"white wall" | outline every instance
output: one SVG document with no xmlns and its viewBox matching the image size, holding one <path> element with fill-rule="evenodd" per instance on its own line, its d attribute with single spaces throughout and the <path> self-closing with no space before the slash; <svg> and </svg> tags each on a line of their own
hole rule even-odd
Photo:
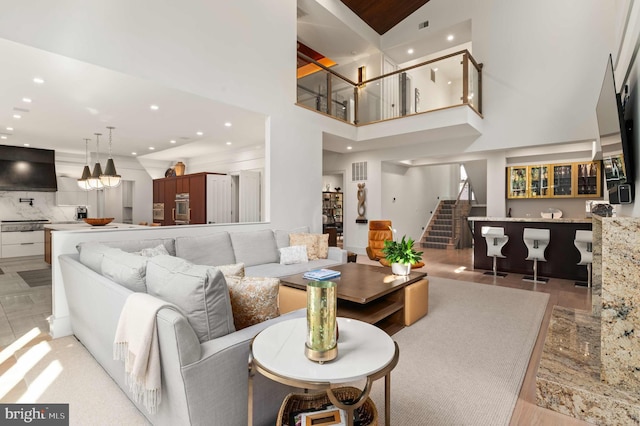
<svg viewBox="0 0 640 426">
<path fill-rule="evenodd" d="M 307 189 L 321 186 L 321 131 L 308 116 L 295 107 L 295 94 L 296 2 L 292 0 L 266 3 L 258 0 L 239 2 L 208 2 L 201 0 L 189 0 L 178 3 L 160 3 L 144 0 L 133 3 L 123 0 L 85 2 L 77 0 L 64 0 L 54 3 L 15 3 L 0 16 L 0 37 L 23 43 L 153 81 L 174 88 L 269 115 L 265 171 L 267 186 L 266 208 L 271 222 L 283 226 L 310 225 L 315 232 L 321 229 L 321 198 Z M 296 208 L 291 207 L 291 200 L 296 200 Z"/>
<path fill-rule="evenodd" d="M 343 174 L 334 174 L 330 175 L 324 175 L 322 179 L 323 183 L 321 191 L 327 191 L 327 184 L 329 187 L 329 191 L 335 192 L 335 188 L 339 187 L 341 192 L 344 189 L 343 184 Z"/>
<path fill-rule="evenodd" d="M 391 220 L 398 237 L 406 235 L 418 241 L 433 212 L 436 208 L 440 200 L 453 199 L 457 197 L 458 190 L 456 180 L 459 182 L 459 165 L 454 164 L 431 166 L 407 167 L 386 163 L 382 164 L 382 212 L 380 217 L 371 219 L 387 219 Z"/>
</svg>

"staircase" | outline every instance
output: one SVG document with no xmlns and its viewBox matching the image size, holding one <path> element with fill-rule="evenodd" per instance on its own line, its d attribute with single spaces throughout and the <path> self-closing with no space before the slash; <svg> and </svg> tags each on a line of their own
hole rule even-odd
<svg viewBox="0 0 640 426">
<path fill-rule="evenodd" d="M 421 246 L 426 248 L 447 249 L 454 249 L 469 246 L 469 242 L 467 224 L 467 218 L 471 209 L 471 205 L 469 202 L 460 200 L 441 200 L 426 229 L 421 240 Z"/>
<path fill-rule="evenodd" d="M 427 248 L 445 249 L 454 248 L 453 239 L 453 210 L 456 200 L 441 200 L 437 207 L 435 212 L 424 234 L 421 242 L 421 246 Z"/>
</svg>

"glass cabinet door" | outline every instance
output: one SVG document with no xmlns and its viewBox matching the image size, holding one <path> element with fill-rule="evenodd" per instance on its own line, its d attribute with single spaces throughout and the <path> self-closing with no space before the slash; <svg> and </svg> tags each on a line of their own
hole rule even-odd
<svg viewBox="0 0 640 426">
<path fill-rule="evenodd" d="M 508 173 L 507 180 L 507 198 L 511 199 L 516 198 L 527 198 L 527 166 L 514 166 L 506 168 Z"/>
<path fill-rule="evenodd" d="M 550 196 L 549 189 L 549 182 L 548 175 L 549 165 L 540 165 L 538 166 L 529 166 L 528 171 L 528 179 L 529 181 L 528 198 L 544 198 Z"/>
<path fill-rule="evenodd" d="M 575 169 L 576 173 L 575 181 L 577 185 L 575 193 L 577 197 L 601 197 L 601 181 L 600 162 L 588 162 L 586 163 L 578 163 Z"/>
<path fill-rule="evenodd" d="M 555 197 L 572 197 L 575 195 L 573 191 L 573 181 L 572 164 L 558 164 L 556 165 L 552 165 L 553 185 L 553 191 L 552 195 Z"/>
</svg>

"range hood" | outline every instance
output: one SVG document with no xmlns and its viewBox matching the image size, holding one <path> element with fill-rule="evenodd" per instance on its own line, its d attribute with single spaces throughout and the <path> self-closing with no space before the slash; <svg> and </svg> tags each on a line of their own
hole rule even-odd
<svg viewBox="0 0 640 426">
<path fill-rule="evenodd" d="M 55 151 L 51 150 L 0 145 L 0 191 L 29 191 L 52 192 L 57 191 L 57 183 L 55 167 Z"/>
</svg>

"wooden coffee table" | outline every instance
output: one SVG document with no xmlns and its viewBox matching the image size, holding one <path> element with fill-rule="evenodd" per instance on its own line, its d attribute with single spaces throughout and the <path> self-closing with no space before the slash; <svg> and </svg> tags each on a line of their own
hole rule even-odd
<svg viewBox="0 0 640 426">
<path fill-rule="evenodd" d="M 353 263 L 348 263 L 328 268 L 328 269 L 340 271 L 342 276 L 330 280 L 337 283 L 338 311 L 338 316 L 355 319 L 376 325 L 391 335 L 404 327 L 404 287 L 425 278 L 426 273 L 420 272 L 412 272 L 407 276 L 399 276 L 391 274 L 391 269 L 383 267 Z M 291 275 L 280 279 L 281 285 L 297 289 L 301 291 L 306 291 L 306 285 L 310 280 L 304 278 L 302 274 Z"/>
</svg>

